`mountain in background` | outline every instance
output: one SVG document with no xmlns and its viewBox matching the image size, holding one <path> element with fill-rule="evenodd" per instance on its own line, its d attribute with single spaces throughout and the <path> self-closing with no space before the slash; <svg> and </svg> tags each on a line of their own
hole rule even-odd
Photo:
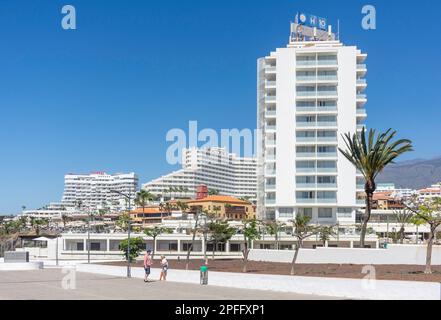
<svg viewBox="0 0 441 320">
<path fill-rule="evenodd" d="M 377 179 L 377 183 L 394 183 L 397 188 L 421 189 L 432 185 L 441 182 L 441 157 L 428 160 L 419 159 L 401 162 L 396 164 L 389 165 Z"/>
</svg>

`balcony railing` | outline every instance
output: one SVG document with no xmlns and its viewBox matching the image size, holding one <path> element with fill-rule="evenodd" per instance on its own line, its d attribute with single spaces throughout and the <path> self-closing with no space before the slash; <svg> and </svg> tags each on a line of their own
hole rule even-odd
<svg viewBox="0 0 441 320">
<path fill-rule="evenodd" d="M 317 91 L 317 96 L 334 96 L 338 95 L 338 92 L 336 91 Z"/>
<path fill-rule="evenodd" d="M 368 112 L 365 111 L 367 110 L 363 108 L 359 108 L 356 110 L 356 114 L 359 115 L 364 115 Z"/>
<path fill-rule="evenodd" d="M 313 143 L 316 142 L 316 138 L 314 137 L 296 137 L 296 141 L 299 142 L 309 142 Z"/>
<path fill-rule="evenodd" d="M 265 115 L 268 116 L 276 116 L 276 112 L 277 114 L 276 110 L 266 110 Z"/>
<path fill-rule="evenodd" d="M 317 137 L 317 142 L 337 142 L 337 138 L 336 136 L 334 137 Z"/>
<path fill-rule="evenodd" d="M 312 204 L 316 203 L 316 199 L 314 198 L 298 198 L 295 200 L 299 203 L 306 204 Z"/>
<path fill-rule="evenodd" d="M 299 158 L 316 158 L 316 154 L 315 152 L 313 153 L 301 152 L 297 152 L 296 155 Z"/>
<path fill-rule="evenodd" d="M 317 106 L 317 111 L 320 112 L 326 112 L 333 111 L 337 111 L 337 106 L 319 106 L 318 108 Z"/>
<path fill-rule="evenodd" d="M 276 72 L 276 66 L 266 66 L 265 68 L 266 72 Z"/>
<path fill-rule="evenodd" d="M 317 173 L 337 173 L 337 168 L 319 168 L 321 167 L 317 168 Z"/>
<path fill-rule="evenodd" d="M 297 167 L 296 170 L 299 173 L 316 173 L 316 168 L 309 168 Z"/>
<path fill-rule="evenodd" d="M 363 99 L 361 100 L 367 99 L 367 95 L 365 94 L 357 94 L 357 99 Z"/>
<path fill-rule="evenodd" d="M 317 122 L 296 122 L 296 126 L 299 127 L 315 127 L 317 124 Z"/>
<path fill-rule="evenodd" d="M 367 69 L 367 65 L 365 64 L 357 64 L 357 70 L 366 70 Z"/>
<path fill-rule="evenodd" d="M 317 124 L 318 127 L 333 127 L 337 126 L 337 122 L 331 121 L 332 122 L 326 121 L 318 121 Z"/>
<path fill-rule="evenodd" d="M 266 130 L 276 130 L 276 125 L 266 125 Z"/>
<path fill-rule="evenodd" d="M 276 144 L 276 140 L 271 139 L 267 139 L 266 141 L 266 145 L 271 146 L 275 146 Z"/>
<path fill-rule="evenodd" d="M 266 175 L 276 175 L 276 170 L 274 169 L 266 169 L 265 171 Z"/>
<path fill-rule="evenodd" d="M 265 84 L 266 87 L 272 87 L 276 86 L 276 81 L 266 81 Z"/>
<path fill-rule="evenodd" d="M 296 183 L 296 188 L 299 189 L 315 189 L 316 187 L 316 183 Z"/>
<path fill-rule="evenodd" d="M 318 65 L 322 66 L 324 65 L 329 66 L 327 65 L 333 66 L 338 64 L 337 60 L 320 60 L 320 58 L 317 62 L 318 62 Z"/>
<path fill-rule="evenodd" d="M 318 158 L 330 158 L 337 157 L 337 152 L 318 152 L 317 155 Z"/>
<path fill-rule="evenodd" d="M 317 183 L 317 187 L 318 189 L 325 188 L 323 189 L 337 188 L 337 183 Z"/>
<path fill-rule="evenodd" d="M 367 84 L 367 83 L 366 79 L 357 79 L 357 83 L 358 85 L 362 85 Z"/>
<path fill-rule="evenodd" d="M 276 155 L 274 154 L 267 154 L 266 156 L 266 160 L 276 160 Z"/>
<path fill-rule="evenodd" d="M 276 189 L 276 185 L 274 184 L 266 184 L 265 187 L 266 190 L 270 190 L 272 191 Z"/>
<path fill-rule="evenodd" d="M 269 95 L 265 96 L 265 100 L 267 103 L 270 102 L 276 102 L 276 96 L 267 96 Z"/>
<path fill-rule="evenodd" d="M 276 199 L 265 199 L 265 204 L 270 205 L 274 205 L 276 203 Z"/>
<path fill-rule="evenodd" d="M 335 198 L 317 198 L 317 203 L 322 204 L 324 204 L 337 203 L 337 199 Z"/>
<path fill-rule="evenodd" d="M 323 76 L 317 75 L 319 76 L 297 76 L 296 79 L 299 82 L 309 82 L 326 81 L 338 81 L 338 77 L 336 76 Z"/>
</svg>

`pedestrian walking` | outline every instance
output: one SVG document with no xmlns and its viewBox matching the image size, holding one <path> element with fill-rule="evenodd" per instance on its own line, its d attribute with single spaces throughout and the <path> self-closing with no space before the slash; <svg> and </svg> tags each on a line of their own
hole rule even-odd
<svg viewBox="0 0 441 320">
<path fill-rule="evenodd" d="M 144 257 L 144 265 L 145 275 L 144 282 L 148 282 L 148 278 L 151 272 L 151 267 L 153 263 L 152 257 L 151 254 L 151 250 L 147 250 L 147 251 Z"/>
<path fill-rule="evenodd" d="M 162 254 L 161 259 L 161 268 L 160 281 L 166 281 L 168 268 L 168 262 L 166 258 Z"/>
</svg>

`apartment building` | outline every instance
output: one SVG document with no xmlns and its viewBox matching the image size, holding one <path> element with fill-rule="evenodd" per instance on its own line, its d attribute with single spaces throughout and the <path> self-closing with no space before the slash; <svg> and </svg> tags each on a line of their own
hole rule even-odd
<svg viewBox="0 0 441 320">
<path fill-rule="evenodd" d="M 206 185 L 209 189 L 219 191 L 219 194 L 237 197 L 248 197 L 255 200 L 257 193 L 257 159 L 240 157 L 228 152 L 223 148 L 192 148 L 183 150 L 182 169 L 144 184 L 142 188 L 156 195 L 167 198 L 180 197 L 195 197 L 198 185 Z M 170 188 L 176 189 L 170 193 Z"/>
<path fill-rule="evenodd" d="M 262 138 L 258 145 L 258 215 L 265 219 L 289 220 L 299 213 L 311 217 L 313 223 L 349 225 L 354 224 L 357 210 L 365 203 L 364 178 L 357 173 L 355 168 L 337 149 L 346 147 L 341 134 L 349 133 L 361 133 L 367 114 L 365 108 L 367 98 L 364 92 L 367 86 L 365 77 L 367 70 L 365 62 L 367 54 L 363 53 L 355 46 L 345 46 L 332 31 L 332 26 L 313 26 L 300 21 L 311 21 L 302 16 L 303 20 L 298 18 L 291 25 L 291 33 L 288 45 L 283 48 L 278 48 L 267 56 L 258 60 L 258 128 L 262 133 Z"/>
<path fill-rule="evenodd" d="M 67 174 L 65 177 L 65 187 L 61 204 L 68 208 L 76 207 L 78 202 L 81 201 L 83 207 L 91 210 L 95 210 L 103 208 L 109 208 L 114 210 L 125 209 L 126 198 L 123 195 L 116 193 L 119 192 L 129 196 L 134 197 L 138 188 L 138 176 L 134 173 L 123 173 L 111 175 L 104 172 L 98 172 L 90 174 Z"/>
</svg>

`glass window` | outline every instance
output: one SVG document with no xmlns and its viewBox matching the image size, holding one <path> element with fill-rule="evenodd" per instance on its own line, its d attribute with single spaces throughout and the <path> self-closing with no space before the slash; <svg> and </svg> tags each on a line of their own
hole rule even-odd
<svg viewBox="0 0 441 320">
<path fill-rule="evenodd" d="M 301 217 L 302 216 L 308 217 L 312 219 L 312 217 L 313 209 L 311 208 L 300 208 L 298 209 L 298 213 Z"/>
<path fill-rule="evenodd" d="M 333 212 L 332 208 L 319 208 L 318 213 L 318 218 L 323 219 L 328 219 L 333 217 Z"/>
<path fill-rule="evenodd" d="M 282 218 L 293 218 L 294 209 L 292 208 L 279 208 L 279 217 Z"/>
</svg>

